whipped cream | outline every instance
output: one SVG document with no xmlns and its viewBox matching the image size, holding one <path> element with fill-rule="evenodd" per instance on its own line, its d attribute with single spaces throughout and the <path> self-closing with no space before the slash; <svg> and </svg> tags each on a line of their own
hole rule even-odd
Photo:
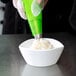
<svg viewBox="0 0 76 76">
<path fill-rule="evenodd" d="M 31 48 L 33 49 L 40 50 L 44 50 L 48 49 L 53 48 L 53 46 L 49 40 L 42 38 L 38 39 L 35 39 L 32 44 Z"/>
</svg>

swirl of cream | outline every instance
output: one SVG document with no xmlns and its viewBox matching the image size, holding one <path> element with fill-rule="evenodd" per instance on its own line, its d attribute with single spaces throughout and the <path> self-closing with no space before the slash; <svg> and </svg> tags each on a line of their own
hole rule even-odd
<svg viewBox="0 0 76 76">
<path fill-rule="evenodd" d="M 53 48 L 53 44 L 52 46 L 51 42 L 48 42 L 50 41 L 42 38 L 38 39 L 35 39 L 32 44 L 31 48 L 33 49 L 40 50 L 44 50 L 48 49 Z"/>
</svg>

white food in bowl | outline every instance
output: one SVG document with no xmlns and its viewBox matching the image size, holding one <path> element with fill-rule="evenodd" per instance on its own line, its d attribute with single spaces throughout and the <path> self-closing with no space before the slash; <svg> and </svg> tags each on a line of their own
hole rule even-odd
<svg viewBox="0 0 76 76">
<path fill-rule="evenodd" d="M 53 48 L 53 44 L 52 46 L 51 42 L 49 42 L 49 40 L 42 38 L 38 39 L 34 39 L 34 40 L 31 46 L 29 47 L 36 50 L 42 50 L 49 49 Z"/>
</svg>

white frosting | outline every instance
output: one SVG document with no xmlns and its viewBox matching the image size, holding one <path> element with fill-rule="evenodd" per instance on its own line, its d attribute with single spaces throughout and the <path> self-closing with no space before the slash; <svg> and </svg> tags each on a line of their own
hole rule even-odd
<svg viewBox="0 0 76 76">
<path fill-rule="evenodd" d="M 43 50 L 53 48 L 53 45 L 47 40 L 42 38 L 40 39 L 35 39 L 32 44 L 31 48 L 34 49 L 39 50 Z"/>
</svg>

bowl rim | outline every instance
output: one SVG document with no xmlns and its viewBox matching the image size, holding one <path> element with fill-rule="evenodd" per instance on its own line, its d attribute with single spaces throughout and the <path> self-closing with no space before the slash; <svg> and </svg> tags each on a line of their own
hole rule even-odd
<svg viewBox="0 0 76 76">
<path fill-rule="evenodd" d="M 59 40 L 52 38 L 44 38 L 42 39 L 52 40 L 57 42 L 62 46 L 60 47 L 55 48 L 51 48 L 44 50 L 42 50 L 38 49 L 38 50 L 26 47 L 26 48 L 21 45 L 25 44 L 23 43 L 29 41 L 30 40 L 34 40 L 34 38 L 30 38 L 32 39 L 28 39 L 24 41 L 19 45 L 19 50 L 20 48 L 24 49 L 28 49 L 28 51 L 36 51 L 34 52 L 38 51 L 36 52 L 41 51 L 51 51 L 56 49 L 63 48 L 64 50 L 64 47 L 63 42 L 62 44 Z"/>
</svg>

